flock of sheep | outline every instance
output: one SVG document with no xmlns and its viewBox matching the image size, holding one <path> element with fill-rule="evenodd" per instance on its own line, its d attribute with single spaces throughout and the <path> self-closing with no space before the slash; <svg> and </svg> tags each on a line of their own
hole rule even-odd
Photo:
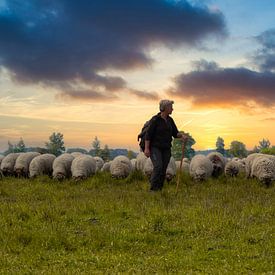
<svg viewBox="0 0 275 275">
<path fill-rule="evenodd" d="M 48 175 L 58 180 L 62 180 L 68 178 L 72 178 L 75 180 L 82 180 L 91 176 L 100 171 L 110 172 L 113 178 L 126 178 L 133 170 L 140 170 L 149 178 L 153 170 L 152 161 L 141 152 L 137 155 L 136 159 L 130 159 L 125 156 L 118 156 L 111 161 L 104 163 L 102 158 L 79 153 L 65 153 L 57 157 L 52 154 L 40 154 L 36 152 L 28 152 L 26 153 L 11 153 L 6 156 L 0 155 L 0 171 L 2 176 L 20 176 L 33 178 L 40 175 Z M 206 180 L 212 176 L 217 177 L 222 174 L 229 176 L 237 176 L 245 173 L 247 178 L 255 177 L 260 181 L 268 185 L 272 183 L 275 179 L 275 156 L 257 153 L 252 154 L 244 159 L 235 158 L 231 159 L 226 158 L 221 154 L 217 152 L 212 152 L 206 156 L 202 155 L 196 155 L 190 161 L 185 158 L 182 162 L 176 161 L 171 157 L 166 173 L 166 178 L 169 182 L 180 169 L 186 173 L 189 173 L 192 179 L 196 181 L 202 181 Z"/>
</svg>

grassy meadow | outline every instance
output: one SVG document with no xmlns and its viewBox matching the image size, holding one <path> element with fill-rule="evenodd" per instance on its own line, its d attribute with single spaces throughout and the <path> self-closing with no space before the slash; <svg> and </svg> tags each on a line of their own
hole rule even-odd
<svg viewBox="0 0 275 275">
<path fill-rule="evenodd" d="M 123 180 L 113 180 L 109 174 L 101 173 L 79 183 L 68 180 L 60 183 L 47 177 L 41 177 L 34 180 L 10 178 L 3 178 L 0 183 L 0 274 L 31 274 L 141 273 L 222 274 L 273 274 L 275 270 L 274 266 L 275 248 L 274 234 L 275 228 L 275 186 L 267 188 L 256 181 L 239 178 L 226 179 L 222 177 L 202 183 L 195 183 L 186 175 L 180 175 L 180 187 L 176 194 L 176 179 L 165 185 L 163 191 L 155 193 L 149 192 L 147 180 L 138 172 Z"/>
</svg>

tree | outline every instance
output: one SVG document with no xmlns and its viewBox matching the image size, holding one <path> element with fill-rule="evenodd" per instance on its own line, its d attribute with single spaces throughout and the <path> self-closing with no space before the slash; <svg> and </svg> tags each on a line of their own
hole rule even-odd
<svg viewBox="0 0 275 275">
<path fill-rule="evenodd" d="M 263 148 L 261 151 L 261 153 L 272 155 L 275 155 L 275 146 L 270 147 L 272 148 Z"/>
<path fill-rule="evenodd" d="M 171 151 L 172 155 L 175 159 L 176 160 L 181 160 L 182 156 L 182 140 L 177 138 L 178 139 L 173 139 L 172 143 L 172 147 Z M 196 142 L 189 133 L 187 133 L 189 137 L 187 141 L 185 142 L 184 147 L 184 157 L 191 159 L 195 154 L 195 150 L 192 148 L 191 148 Z M 183 133 L 185 132 L 180 132 Z"/>
<path fill-rule="evenodd" d="M 238 157 L 242 158 L 247 156 L 247 150 L 245 144 L 241 143 L 243 142 L 236 141 L 232 141 L 230 147 L 229 151 L 231 155 L 235 156 L 233 157 Z"/>
<path fill-rule="evenodd" d="M 24 152 L 26 151 L 26 147 L 24 142 L 22 138 L 23 137 L 21 137 L 18 143 L 17 144 L 16 146 L 15 144 L 14 151 L 15 152 Z"/>
<path fill-rule="evenodd" d="M 260 152 L 262 149 L 263 149 L 271 147 L 270 146 L 270 141 L 268 139 L 264 139 L 260 141 L 259 140 L 259 145 L 258 148 Z"/>
<path fill-rule="evenodd" d="M 224 148 L 225 146 L 223 138 L 219 137 L 218 136 L 216 143 L 216 151 L 222 154 L 223 155 L 225 155 L 225 150 Z"/>
<path fill-rule="evenodd" d="M 45 143 L 47 150 L 48 148 L 49 153 L 53 154 L 57 156 L 61 155 L 64 151 L 65 153 L 65 148 L 63 138 L 63 134 L 54 132 L 49 138 L 49 142 L 47 142 Z"/>
<path fill-rule="evenodd" d="M 96 137 L 98 136 L 96 136 L 92 143 L 92 146 L 94 150 L 94 156 L 99 156 L 100 150 L 100 142 L 98 138 Z"/>
<path fill-rule="evenodd" d="M 109 161 L 110 159 L 110 151 L 107 144 L 106 146 L 105 144 L 104 149 L 100 149 L 99 152 L 99 156 L 105 161 Z"/>
</svg>

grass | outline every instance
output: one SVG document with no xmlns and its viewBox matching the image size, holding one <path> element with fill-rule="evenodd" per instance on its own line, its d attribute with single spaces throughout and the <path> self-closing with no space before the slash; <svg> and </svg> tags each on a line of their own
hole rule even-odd
<svg viewBox="0 0 275 275">
<path fill-rule="evenodd" d="M 8 178 L 0 180 L 0 274 L 24 274 L 123 273 L 173 273 L 196 274 L 272 274 L 274 270 L 275 187 L 266 188 L 254 180 L 221 178 L 210 180 L 204 183 L 195 183 L 186 175 L 181 175 L 179 190 L 176 194 L 176 180 L 169 184 L 165 184 L 163 191 L 156 193 L 148 192 L 148 182 L 141 174 L 137 173 L 124 180 L 114 180 L 107 174 L 101 173 L 78 184 L 68 179 L 63 184 L 43 176 L 35 180 Z"/>
</svg>

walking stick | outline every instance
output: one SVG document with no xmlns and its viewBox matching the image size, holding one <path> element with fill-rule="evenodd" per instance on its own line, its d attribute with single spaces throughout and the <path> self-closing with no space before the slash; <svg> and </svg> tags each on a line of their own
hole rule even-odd
<svg viewBox="0 0 275 275">
<path fill-rule="evenodd" d="M 180 165 L 180 167 L 177 180 L 176 193 L 178 192 L 180 177 L 182 169 L 182 165 L 184 157 L 185 141 L 185 139 L 182 143 L 182 155 Z"/>
</svg>

